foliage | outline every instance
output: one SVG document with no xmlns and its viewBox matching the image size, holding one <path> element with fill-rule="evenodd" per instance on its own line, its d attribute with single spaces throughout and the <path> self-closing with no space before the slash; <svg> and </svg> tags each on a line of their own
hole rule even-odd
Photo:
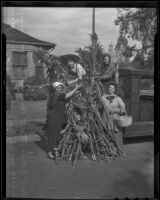
<svg viewBox="0 0 160 200">
<path fill-rule="evenodd" d="M 142 45 L 142 49 L 139 51 L 142 55 L 147 54 L 153 57 L 154 55 L 154 37 L 157 31 L 157 12 L 155 8 L 120 8 L 122 9 L 117 9 L 118 11 L 118 16 L 114 23 L 120 27 L 119 33 L 120 33 L 117 43 L 116 48 L 121 50 L 123 56 L 127 58 L 131 57 L 132 53 L 135 49 L 135 46 L 131 47 L 128 46 L 127 38 L 130 38 L 134 40 L 140 41 Z M 123 47 L 125 48 L 121 48 L 121 44 Z"/>
<path fill-rule="evenodd" d="M 15 85 L 11 80 L 10 76 L 8 75 L 6 75 L 6 108 L 8 111 L 11 107 L 11 102 L 16 99 Z"/>
<path fill-rule="evenodd" d="M 80 91 L 75 94 L 72 98 L 66 105 L 66 112 L 67 124 L 65 128 L 61 131 L 61 137 L 59 143 L 59 150 L 63 159 L 71 160 L 73 167 L 81 154 L 84 150 L 88 152 L 88 156 L 95 160 L 101 159 L 107 162 L 109 162 L 117 157 L 124 156 L 124 154 L 118 145 L 115 139 L 112 131 L 108 130 L 101 117 L 98 105 L 106 112 L 106 116 L 109 122 L 108 111 L 104 108 L 104 104 L 102 96 L 104 93 L 104 89 L 102 84 L 98 73 L 100 69 L 99 65 L 103 63 L 105 55 L 102 47 L 98 41 L 97 35 L 90 35 L 92 44 L 84 49 L 79 48 L 77 51 L 79 55 L 80 59 L 86 70 L 86 76 L 80 81 L 83 86 Z M 61 81 L 65 84 L 65 80 L 70 80 L 73 78 L 62 68 L 62 64 L 59 58 L 54 55 L 48 55 L 39 50 L 38 54 L 40 59 L 45 63 L 48 70 L 48 76 L 50 84 L 54 81 Z M 53 90 L 49 90 L 49 101 L 53 94 Z M 72 86 L 68 87 L 68 91 L 72 90 Z M 49 62 L 46 58 L 50 57 Z"/>
<path fill-rule="evenodd" d="M 144 62 L 144 65 L 145 69 L 153 69 L 154 67 L 154 57 L 152 56 L 148 56 L 147 60 Z"/>
<path fill-rule="evenodd" d="M 108 130 L 101 117 L 99 106 L 106 112 L 106 116 L 109 122 L 108 111 L 106 111 L 104 102 L 102 96 L 104 93 L 104 89 L 102 84 L 99 78 L 99 65 L 103 63 L 105 55 L 102 46 L 98 43 L 98 39 L 96 35 L 91 35 L 92 44 L 84 49 L 78 49 L 79 56 L 82 62 L 86 68 L 86 78 L 82 82 L 85 88 L 83 92 L 82 91 L 76 94 L 66 106 L 67 121 L 67 125 L 64 130 L 60 133 L 63 134 L 62 138 L 60 141 L 59 148 L 61 151 L 61 157 L 72 161 L 73 167 L 77 160 L 83 151 L 84 150 L 87 152 L 89 157 L 94 160 L 100 159 L 104 161 L 109 162 L 115 158 L 120 156 L 124 156 L 116 141 L 114 137 L 113 132 Z"/>
<path fill-rule="evenodd" d="M 23 98 L 24 100 L 31 101 L 37 101 L 46 100 L 47 98 L 47 93 L 46 89 L 37 87 L 28 87 L 30 88 L 25 88 L 22 90 Z"/>
<path fill-rule="evenodd" d="M 109 44 L 108 51 L 108 53 L 111 57 L 113 61 L 114 58 L 114 48 L 113 44 Z"/>
<path fill-rule="evenodd" d="M 24 79 L 24 87 L 22 91 L 23 96 L 24 100 L 30 100 L 35 101 L 46 100 L 47 98 L 47 93 L 46 89 L 42 88 L 37 87 L 47 83 L 47 80 L 42 77 L 38 76 L 30 76 L 32 77 L 28 77 L 25 81 Z M 37 86 L 36 88 L 35 86 Z"/>
<path fill-rule="evenodd" d="M 124 8 L 122 9 L 118 9 L 118 16 L 115 22 L 116 25 L 120 25 L 120 33 L 124 35 L 123 36 L 127 35 L 127 37 L 131 37 L 133 40 L 137 40 L 141 42 L 143 47 L 144 48 L 148 46 L 149 45 L 153 45 L 154 43 L 154 37 L 156 33 L 157 29 L 157 24 L 156 26 L 157 20 L 157 13 L 155 8 Z"/>
<path fill-rule="evenodd" d="M 40 61 L 42 62 L 46 65 L 47 71 L 47 77 L 49 82 L 51 83 L 60 78 L 58 77 L 65 73 L 67 72 L 62 68 L 61 63 L 61 61 L 59 57 L 54 55 L 49 54 L 48 51 L 45 50 L 41 48 L 36 52 L 35 52 Z"/>
<path fill-rule="evenodd" d="M 130 47 L 128 44 L 128 42 L 126 38 L 121 34 L 120 34 L 117 40 L 117 45 L 116 43 L 115 50 L 118 64 L 119 63 L 120 63 L 124 61 L 125 62 L 129 62 L 129 59 L 132 55 L 133 51 L 135 51 L 135 45 Z"/>
<path fill-rule="evenodd" d="M 153 56 L 149 56 L 146 61 L 145 59 L 144 61 L 144 58 L 142 54 L 138 53 L 135 57 L 133 61 L 131 62 L 131 66 L 134 66 L 132 67 L 142 69 L 146 69 L 150 70 L 148 69 L 153 69 L 154 65 L 154 60 Z"/>
<path fill-rule="evenodd" d="M 44 78 L 40 76 L 30 76 L 32 77 L 28 77 L 28 78 L 24 80 L 23 85 L 25 86 L 29 85 L 27 86 L 38 86 L 44 84 L 48 83 L 46 82 L 48 81 Z"/>
<path fill-rule="evenodd" d="M 92 44 L 88 46 L 83 49 L 82 48 L 78 48 L 76 51 L 78 54 L 79 55 L 81 63 L 90 74 L 93 69 L 93 65 L 94 61 L 93 57 L 93 53 L 95 53 L 95 66 L 98 72 L 100 69 L 101 64 L 105 61 L 104 60 L 106 53 L 103 47 L 100 43 L 99 41 L 98 43 L 98 38 L 96 34 L 94 35 L 96 43 L 94 47 L 92 42 Z M 93 40 L 92 35 L 90 35 L 91 40 Z"/>
<path fill-rule="evenodd" d="M 10 90 L 12 94 L 14 100 L 15 92 L 15 83 L 13 82 L 12 81 L 9 75 L 6 75 L 6 85 Z"/>
</svg>

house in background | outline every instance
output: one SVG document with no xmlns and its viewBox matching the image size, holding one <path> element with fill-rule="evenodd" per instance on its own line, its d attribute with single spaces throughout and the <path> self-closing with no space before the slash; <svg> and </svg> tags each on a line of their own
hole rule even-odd
<svg viewBox="0 0 160 200">
<path fill-rule="evenodd" d="M 13 82 L 16 83 L 17 88 L 22 87 L 24 79 L 31 76 L 41 76 L 46 77 L 47 73 L 46 74 L 46 69 L 44 64 L 40 63 L 34 52 L 38 50 L 38 48 L 42 48 L 46 50 L 53 49 L 55 48 L 56 44 L 39 40 L 14 28 L 9 25 L 5 24 L 2 24 L 2 33 L 5 34 L 6 38 L 6 71 L 7 73 L 10 77 Z"/>
</svg>

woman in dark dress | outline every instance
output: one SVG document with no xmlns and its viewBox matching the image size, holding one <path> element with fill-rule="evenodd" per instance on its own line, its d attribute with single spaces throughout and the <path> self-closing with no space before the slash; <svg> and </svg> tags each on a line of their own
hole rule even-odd
<svg viewBox="0 0 160 200">
<path fill-rule="evenodd" d="M 58 145 L 57 143 L 58 143 L 59 134 L 62 126 L 65 120 L 65 101 L 72 97 L 77 90 L 83 86 L 81 85 L 77 85 L 73 90 L 68 93 L 65 92 L 63 84 L 59 82 L 55 82 L 51 87 L 51 88 L 49 89 L 54 90 L 50 93 L 53 94 L 50 98 L 48 103 L 47 114 L 47 127 L 48 145 L 49 149 L 48 153 L 48 157 L 52 159 L 54 159 L 56 150 Z"/>
</svg>

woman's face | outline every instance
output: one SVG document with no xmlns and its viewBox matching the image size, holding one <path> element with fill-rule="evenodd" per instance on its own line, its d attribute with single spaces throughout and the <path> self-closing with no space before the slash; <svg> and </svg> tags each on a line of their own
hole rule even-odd
<svg viewBox="0 0 160 200">
<path fill-rule="evenodd" d="M 63 91 L 63 87 L 64 86 L 60 85 L 56 87 L 56 91 L 58 92 L 62 92 Z"/>
<path fill-rule="evenodd" d="M 106 64 L 109 64 L 109 60 L 110 60 L 108 56 L 106 56 L 104 61 L 105 61 Z"/>
<path fill-rule="evenodd" d="M 73 67 L 74 66 L 74 62 L 73 61 L 69 61 L 68 63 L 70 67 Z"/>
<path fill-rule="evenodd" d="M 114 94 L 115 92 L 115 86 L 114 85 L 110 85 L 108 88 L 108 94 Z"/>
</svg>

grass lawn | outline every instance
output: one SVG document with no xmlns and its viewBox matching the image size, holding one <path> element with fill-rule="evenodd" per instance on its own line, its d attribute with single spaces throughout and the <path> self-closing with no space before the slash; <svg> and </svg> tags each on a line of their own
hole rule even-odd
<svg viewBox="0 0 160 200">
<path fill-rule="evenodd" d="M 46 118 L 47 108 L 47 101 L 29 101 L 17 100 L 12 102 L 12 108 L 11 110 L 7 112 L 7 120 L 22 120 L 33 119 L 37 119 Z"/>
<path fill-rule="evenodd" d="M 6 133 L 7 135 L 7 137 L 17 136 L 28 135 L 34 135 L 36 134 L 40 136 L 44 136 L 45 134 L 45 124 L 41 122 L 28 122 L 27 124 L 18 126 L 17 124 L 17 126 L 13 126 L 7 127 Z"/>
<path fill-rule="evenodd" d="M 6 115 L 7 120 L 11 120 L 13 125 L 15 126 L 8 126 L 6 132 L 7 136 L 11 136 L 28 135 L 36 134 L 40 135 L 44 135 L 44 129 L 43 131 L 44 123 L 40 122 L 36 122 L 37 119 L 46 119 L 46 111 L 47 101 L 28 101 L 18 100 L 20 99 L 17 100 L 12 102 L 12 110 L 8 111 L 7 112 L 7 117 Z M 31 122 L 29 121 L 27 121 L 26 125 L 25 123 L 21 125 L 20 121 L 18 123 L 17 121 L 19 120 L 32 120 Z M 16 119 L 16 123 L 14 122 Z"/>
</svg>

